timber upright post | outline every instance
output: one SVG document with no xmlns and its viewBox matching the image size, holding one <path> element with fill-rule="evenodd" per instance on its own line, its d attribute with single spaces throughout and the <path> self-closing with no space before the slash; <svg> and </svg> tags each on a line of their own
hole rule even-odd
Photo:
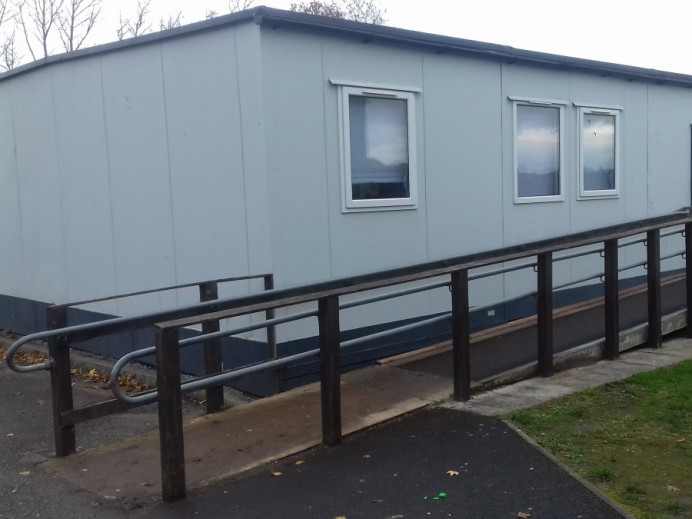
<svg viewBox="0 0 692 519">
<path fill-rule="evenodd" d="M 454 387 L 454 400 L 459 401 L 466 401 L 470 399 L 471 393 L 470 356 L 469 296 L 468 273 L 467 268 L 451 273 L 453 355 Z"/>
<path fill-rule="evenodd" d="M 538 362 L 538 374 L 544 377 L 549 377 L 553 375 L 553 322 L 552 318 L 553 310 L 552 285 L 553 285 L 552 272 L 552 252 L 539 253 L 537 259 L 537 318 Z"/>
<path fill-rule="evenodd" d="M 318 300 L 319 339 L 320 346 L 321 408 L 323 443 L 332 446 L 341 443 L 342 439 L 340 386 L 340 333 L 338 296 L 328 296 Z"/>
<path fill-rule="evenodd" d="M 185 497 L 186 493 L 183 426 L 182 413 L 180 361 L 178 338 L 178 330 L 174 327 L 160 327 L 158 324 L 155 328 L 157 375 L 158 407 L 160 446 L 162 493 L 163 500 L 169 502 Z"/>
<path fill-rule="evenodd" d="M 648 346 L 654 348 L 660 348 L 662 344 L 661 309 L 661 283 L 660 260 L 660 229 L 647 232 L 647 274 L 648 324 Z"/>
<path fill-rule="evenodd" d="M 277 358 L 277 347 L 276 328 L 273 324 L 268 326 L 266 330 L 267 344 L 267 359 L 272 360 Z M 278 371 L 273 370 L 270 375 L 268 394 L 278 394 L 279 390 L 278 377 Z M 264 283 L 264 291 L 274 290 L 274 281 L 273 274 L 266 274 L 263 279 Z M 274 308 L 268 308 L 265 312 L 265 317 L 268 321 L 275 318 L 275 312 Z"/>
<path fill-rule="evenodd" d="M 618 267 L 618 256 L 619 252 L 617 239 L 612 239 L 604 241 L 604 288 L 605 330 L 605 342 L 603 354 L 603 358 L 610 360 L 614 360 L 619 354 L 619 297 L 618 278 L 619 274 Z"/>
<path fill-rule="evenodd" d="M 687 337 L 692 339 L 692 223 L 685 223 L 685 239 L 686 285 L 687 323 Z"/>
<path fill-rule="evenodd" d="M 206 375 L 210 375 L 218 373 L 223 370 L 221 346 L 221 338 L 205 340 L 204 355 L 205 371 Z M 205 390 L 206 408 L 206 413 L 209 414 L 218 412 L 222 410 L 224 406 L 224 398 L 223 385 L 212 387 Z M 204 302 L 218 299 L 218 282 L 210 281 L 199 284 L 200 301 Z M 207 334 L 220 331 L 219 320 L 202 323 L 202 333 Z"/>
<path fill-rule="evenodd" d="M 59 336 L 50 338 L 48 342 L 49 355 L 52 365 L 50 369 L 54 438 L 56 457 L 66 457 L 76 452 L 75 425 L 63 425 L 62 413 L 73 410 L 73 403 L 71 371 L 70 349 L 64 337 Z M 47 315 L 48 329 L 53 330 L 67 327 L 67 307 L 59 305 L 54 305 L 47 308 Z"/>
</svg>

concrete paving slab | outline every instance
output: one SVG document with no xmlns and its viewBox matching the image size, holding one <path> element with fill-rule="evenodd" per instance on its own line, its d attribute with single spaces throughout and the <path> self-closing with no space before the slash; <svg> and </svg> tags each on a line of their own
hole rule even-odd
<svg viewBox="0 0 692 519">
<path fill-rule="evenodd" d="M 626 352 L 614 361 L 603 360 L 590 365 L 559 372 L 550 378 L 537 377 L 521 381 L 509 386 L 478 394 L 467 402 L 449 402 L 443 405 L 452 409 L 469 411 L 488 416 L 497 416 L 510 412 L 540 404 L 564 395 L 624 379 L 636 373 L 647 371 L 678 363 L 684 360 L 692 359 L 692 339 L 682 338 L 674 338 L 664 342 L 663 348 L 657 349 L 646 348 Z"/>
<path fill-rule="evenodd" d="M 259 400 L 216 414 L 199 417 L 184 426 L 187 489 L 194 489 L 321 444 L 321 420 L 319 384 L 313 384 L 267 399 Z M 145 500 L 158 498 L 161 492 L 158 430 L 146 434 L 126 439 L 111 445 L 87 450 L 66 458 L 48 460 L 41 467 L 81 488 L 110 499 L 123 495 Z M 344 434 L 357 431 L 449 397 L 452 389 L 451 380 L 441 377 L 384 366 L 371 366 L 342 376 L 342 418 Z"/>
</svg>

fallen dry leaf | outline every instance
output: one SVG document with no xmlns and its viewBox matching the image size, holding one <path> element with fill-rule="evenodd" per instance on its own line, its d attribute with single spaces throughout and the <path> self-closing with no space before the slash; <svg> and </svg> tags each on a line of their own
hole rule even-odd
<svg viewBox="0 0 692 519">
<path fill-rule="evenodd" d="M 677 440 L 677 443 L 684 443 L 686 442 L 686 438 L 681 438 Z"/>
<path fill-rule="evenodd" d="M 531 514 L 524 512 L 519 512 L 517 515 L 518 518 L 523 519 L 527 519 L 531 517 Z"/>
<path fill-rule="evenodd" d="M 19 475 L 25 477 L 29 476 L 31 473 L 31 472 L 27 470 L 19 472 Z"/>
<path fill-rule="evenodd" d="M 277 477 L 282 476 L 282 472 L 278 471 L 272 471 L 271 474 L 273 477 Z"/>
<path fill-rule="evenodd" d="M 666 488 L 668 491 L 673 492 L 677 492 L 680 490 L 679 488 L 672 485 L 667 485 Z"/>
<path fill-rule="evenodd" d="M 446 473 L 450 476 L 459 476 L 459 472 L 455 470 L 448 470 Z"/>
<path fill-rule="evenodd" d="M 301 465 L 305 464 L 305 461 L 301 460 L 299 460 L 295 462 L 295 465 Z"/>
</svg>

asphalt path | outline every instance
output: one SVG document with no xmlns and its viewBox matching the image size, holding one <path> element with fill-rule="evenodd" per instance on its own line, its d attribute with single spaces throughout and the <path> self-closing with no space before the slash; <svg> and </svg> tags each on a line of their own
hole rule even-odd
<svg viewBox="0 0 692 519">
<path fill-rule="evenodd" d="M 456 410 L 428 408 L 347 437 L 339 447 L 319 447 L 192 492 L 183 500 L 173 503 L 132 501 L 125 496 L 97 496 L 75 487 L 53 475 L 43 472 L 39 464 L 53 455 L 47 374 L 20 375 L 9 371 L 4 364 L 0 366 L 0 457 L 0 518 L 44 517 L 51 518 L 186 518 L 191 517 L 256 519 L 301 518 L 393 519 L 432 517 L 459 518 L 512 518 L 523 512 L 534 518 L 615 518 L 623 516 L 533 447 L 502 421 Z M 107 418 L 108 422 L 99 421 L 93 430 L 85 425 L 78 433 L 82 449 L 156 427 L 155 409 L 145 409 Z M 77 381 L 74 391 L 79 399 L 103 397 L 102 390 Z"/>
<path fill-rule="evenodd" d="M 469 413 L 439 408 L 428 408 L 348 437 L 340 447 L 321 447 L 275 463 L 241 479 L 225 481 L 188 496 L 184 504 L 163 505 L 167 517 L 176 518 L 188 517 L 287 518 L 407 519 L 412 518 L 505 518 L 528 517 L 532 519 L 561 518 L 621 518 L 622 515 L 533 447 L 502 421 Z"/>
</svg>

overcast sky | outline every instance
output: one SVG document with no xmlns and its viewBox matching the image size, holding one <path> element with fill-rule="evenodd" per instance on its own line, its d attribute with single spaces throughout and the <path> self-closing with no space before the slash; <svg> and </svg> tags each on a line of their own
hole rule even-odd
<svg viewBox="0 0 692 519">
<path fill-rule="evenodd" d="M 692 74 L 692 3 L 688 0 L 639 0 L 635 2 L 622 0 L 580 0 L 576 2 L 561 0 L 381 0 L 381 4 L 386 11 L 387 24 L 391 26 L 488 42 L 510 45 L 514 47 L 682 73 Z M 181 11 L 184 24 L 204 19 L 208 8 L 222 14 L 228 13 L 228 0 L 152 0 L 152 19 L 158 27 L 158 20 Z M 126 15 L 136 12 L 137 0 L 105 0 L 103 16 L 99 24 L 99 43 L 114 40 L 119 11 Z M 286 9 L 290 6 L 291 0 L 257 0 L 254 4 Z"/>
</svg>

